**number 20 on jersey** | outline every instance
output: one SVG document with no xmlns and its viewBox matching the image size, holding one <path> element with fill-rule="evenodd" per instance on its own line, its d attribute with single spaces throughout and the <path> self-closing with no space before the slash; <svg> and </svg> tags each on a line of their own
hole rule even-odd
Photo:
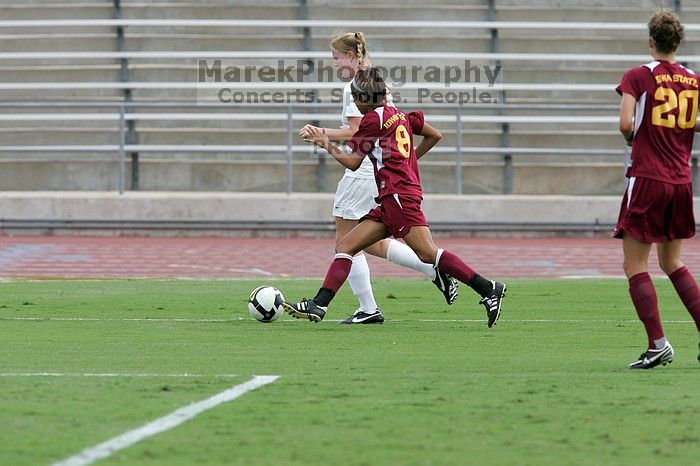
<svg viewBox="0 0 700 466">
<path fill-rule="evenodd" d="M 655 100 L 662 103 L 654 106 L 652 110 L 652 124 L 658 126 L 669 128 L 674 128 L 687 129 L 695 127 L 698 110 L 698 90 L 686 90 L 676 93 L 673 89 L 662 87 L 658 87 L 654 96 Z M 677 117 L 670 112 L 678 108 Z"/>
</svg>

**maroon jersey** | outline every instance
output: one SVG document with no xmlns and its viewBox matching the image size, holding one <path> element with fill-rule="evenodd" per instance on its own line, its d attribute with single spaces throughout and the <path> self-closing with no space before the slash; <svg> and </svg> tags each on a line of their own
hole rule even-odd
<svg viewBox="0 0 700 466">
<path fill-rule="evenodd" d="M 392 106 L 382 106 L 364 115 L 357 131 L 347 145 L 353 152 L 370 157 L 374 167 L 375 179 L 378 189 L 377 203 L 386 196 L 393 194 L 417 196 L 422 199 L 422 192 L 416 155 L 413 144 L 413 134 L 422 132 L 424 117 L 422 112 L 413 112 L 405 114 Z"/>
<path fill-rule="evenodd" d="M 642 177 L 675 184 L 691 183 L 690 159 L 698 107 L 698 78 L 694 72 L 678 64 L 665 61 L 656 61 L 628 70 L 624 75 L 616 91 L 621 94 L 626 93 L 632 95 L 637 101 L 635 112 L 634 135 L 632 150 L 632 163 L 627 173 L 628 177 Z"/>
</svg>

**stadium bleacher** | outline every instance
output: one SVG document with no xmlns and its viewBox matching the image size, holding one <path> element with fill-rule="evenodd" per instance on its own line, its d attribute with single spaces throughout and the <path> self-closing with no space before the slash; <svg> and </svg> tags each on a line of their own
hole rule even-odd
<svg viewBox="0 0 700 466">
<path fill-rule="evenodd" d="M 618 195 L 622 188 L 625 151 L 616 124 L 618 98 L 613 90 L 624 69 L 647 60 L 644 23 L 658 7 L 657 1 L 618 0 L 599 2 L 532 1 L 481 0 L 426 2 L 412 0 L 399 10 L 376 2 L 286 1 L 63 1 L 35 0 L 0 4 L 0 31 L 0 103 L 4 115 L 0 120 L 0 186 L 3 191 L 118 191 L 331 193 L 342 168 L 313 152 L 296 138 L 296 130 L 307 121 L 318 120 L 329 126 L 337 124 L 337 105 L 213 105 L 212 95 L 196 83 L 198 58 L 217 59 L 243 66 L 279 66 L 280 57 L 288 64 L 306 58 L 332 63 L 328 55 L 328 36 L 336 30 L 364 30 L 370 41 L 370 58 L 381 66 L 446 66 L 503 67 L 492 93 L 501 104 L 466 104 L 457 112 L 455 104 L 417 103 L 417 87 L 445 91 L 441 83 L 414 82 L 394 89 L 407 101 L 404 107 L 423 108 L 445 136 L 438 150 L 420 165 L 426 194 Z M 341 82 L 262 82 L 236 83 L 236 89 L 285 91 L 306 86 L 327 102 Z M 690 31 L 700 29 L 700 8 L 685 2 L 671 2 Z M 696 39 L 690 33 L 679 57 L 692 68 L 699 59 Z M 451 85 L 449 91 L 471 91 L 471 81 Z M 126 133 L 120 138 L 120 113 Z"/>
</svg>

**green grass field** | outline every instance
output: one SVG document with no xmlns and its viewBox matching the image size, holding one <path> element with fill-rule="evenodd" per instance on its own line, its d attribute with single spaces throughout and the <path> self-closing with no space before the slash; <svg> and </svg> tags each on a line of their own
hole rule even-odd
<svg viewBox="0 0 700 466">
<path fill-rule="evenodd" d="M 267 325 L 251 320 L 246 307 L 247 295 L 262 280 L 200 281 L 110 280 L 106 281 L 14 281 L 1 283 L 0 318 L 0 465 L 51 464 L 262 374 L 281 376 L 275 382 L 221 404 L 180 425 L 114 453 L 98 464 L 161 465 L 183 464 L 284 465 L 693 465 L 700 459 L 700 371 L 697 330 L 666 280 L 656 282 L 666 333 L 677 351 L 674 364 L 649 371 L 630 371 L 625 368 L 644 348 L 646 336 L 632 309 L 625 280 L 557 281 L 510 281 L 501 321 L 489 330 L 476 295 L 463 285 L 456 305 L 447 307 L 429 281 L 375 280 L 375 292 L 388 320 L 380 326 L 343 326 L 332 320 L 343 318 L 354 310 L 354 299 L 344 287 L 319 325 L 286 317 Z M 268 280 L 291 300 L 314 294 L 319 280 Z"/>
</svg>

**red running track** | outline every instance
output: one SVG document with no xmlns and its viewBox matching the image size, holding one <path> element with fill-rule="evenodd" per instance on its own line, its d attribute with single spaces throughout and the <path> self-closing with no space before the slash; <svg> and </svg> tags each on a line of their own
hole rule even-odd
<svg viewBox="0 0 700 466">
<path fill-rule="evenodd" d="M 248 277 L 323 277 L 333 254 L 333 239 L 184 238 L 102 237 L 0 237 L 0 278 L 65 278 L 150 277 L 157 278 L 180 277 L 194 278 L 217 277 L 225 278 Z M 496 278 L 590 277 L 623 276 L 621 242 L 614 239 L 599 239 L 437 238 L 438 245 L 457 254 L 483 275 Z M 392 264 L 382 259 L 367 256 L 374 277 L 403 277 L 420 276 L 415 272 Z M 683 253 L 686 265 L 700 273 L 700 241 L 689 240 L 684 243 Z M 663 276 L 652 256 L 650 267 L 652 275 Z"/>
</svg>

